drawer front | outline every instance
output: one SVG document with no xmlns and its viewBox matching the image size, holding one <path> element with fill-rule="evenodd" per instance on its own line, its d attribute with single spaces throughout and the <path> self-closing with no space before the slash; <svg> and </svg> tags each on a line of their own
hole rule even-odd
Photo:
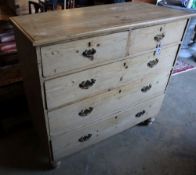
<svg viewBox="0 0 196 175">
<path fill-rule="evenodd" d="M 163 72 L 158 76 L 154 74 L 144 77 L 144 79 L 139 79 L 128 85 L 122 87 L 100 95 L 95 96 L 91 98 L 86 99 L 70 105 L 65 106 L 56 110 L 48 112 L 50 131 L 51 135 L 56 135 L 68 132 L 73 129 L 83 127 L 89 124 L 102 119 L 114 113 L 125 110 L 129 107 L 136 105 L 142 101 L 145 101 L 164 93 L 165 87 L 167 83 L 168 79 L 168 73 Z M 149 87 L 150 84 L 151 88 L 145 91 L 143 90 L 145 87 Z"/>
<path fill-rule="evenodd" d="M 80 70 L 83 70 L 90 67 L 100 65 L 106 62 L 119 59 L 125 56 L 128 36 L 128 32 L 120 32 L 122 33 L 109 34 L 111 35 L 97 37 L 66 43 L 43 47 L 41 49 L 42 60 L 43 70 L 43 76 L 51 76 L 60 73 L 68 73 Z"/>
<path fill-rule="evenodd" d="M 121 112 L 112 114 L 108 119 L 99 121 L 95 123 L 84 128 L 81 128 L 77 130 L 73 130 L 73 131 L 69 133 L 51 137 L 52 141 L 52 145 L 55 159 L 58 159 L 63 156 L 68 155 L 72 153 L 80 150 L 90 145 L 100 141 L 131 127 L 151 117 L 155 117 L 158 113 L 160 109 L 163 99 L 164 95 L 157 97 L 148 101 L 145 103 L 140 104 L 134 107 L 134 109 L 131 105 L 125 112 Z"/>
<path fill-rule="evenodd" d="M 53 109 L 59 106 L 71 103 L 81 99 L 102 93 L 108 91 L 108 89 L 112 89 L 132 82 L 137 79 L 139 79 L 146 75 L 146 74 L 154 72 L 154 74 L 158 74 L 162 71 L 169 71 L 173 63 L 177 50 L 178 46 L 174 46 L 170 48 L 163 49 L 159 57 L 154 56 L 153 52 L 143 55 L 117 62 L 107 65 L 103 66 L 77 73 L 62 77 L 50 80 L 45 82 L 46 97 L 47 101 L 47 105 L 48 109 Z"/>
<path fill-rule="evenodd" d="M 173 23 L 169 23 L 164 25 L 159 25 L 151 27 L 147 27 L 145 28 L 133 30 L 131 34 L 129 54 L 132 55 L 136 55 L 142 52 L 153 49 L 161 47 L 161 46 L 173 43 L 176 43 L 181 41 L 186 24 L 187 20 L 183 20 L 181 21 L 177 21 Z"/>
</svg>

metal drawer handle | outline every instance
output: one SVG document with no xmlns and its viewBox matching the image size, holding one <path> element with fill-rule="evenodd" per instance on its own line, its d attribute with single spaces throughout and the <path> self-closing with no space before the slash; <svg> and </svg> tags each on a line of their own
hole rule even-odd
<svg viewBox="0 0 196 175">
<path fill-rule="evenodd" d="M 84 142 L 89 140 L 92 136 L 92 134 L 88 134 L 88 135 L 82 137 L 77 140 L 80 142 Z"/>
<path fill-rule="evenodd" d="M 94 55 L 96 52 L 97 51 L 93 48 L 91 49 L 86 49 L 82 54 L 83 56 L 88 58 L 88 59 L 92 61 L 93 59 L 94 61 Z"/>
<path fill-rule="evenodd" d="M 93 107 L 88 107 L 90 108 L 82 110 L 77 114 L 82 117 L 88 116 L 93 110 Z"/>
<path fill-rule="evenodd" d="M 92 80 L 82 81 L 79 85 L 79 87 L 82 89 L 88 89 L 94 85 L 96 81 L 95 79 L 90 79 Z"/>
<path fill-rule="evenodd" d="M 152 85 L 150 83 L 148 86 L 144 86 L 141 90 L 142 92 L 146 92 L 149 91 L 152 87 Z"/>
<path fill-rule="evenodd" d="M 139 112 L 134 116 L 137 118 L 138 118 L 145 114 L 147 112 L 144 110 L 140 112 Z"/>
<path fill-rule="evenodd" d="M 163 33 L 161 34 L 159 34 L 154 37 L 154 39 L 156 42 L 160 42 L 165 36 L 165 34 Z"/>
<path fill-rule="evenodd" d="M 156 65 L 158 64 L 159 60 L 157 59 L 153 60 L 152 60 L 147 63 L 147 66 L 151 68 L 152 68 Z"/>
</svg>

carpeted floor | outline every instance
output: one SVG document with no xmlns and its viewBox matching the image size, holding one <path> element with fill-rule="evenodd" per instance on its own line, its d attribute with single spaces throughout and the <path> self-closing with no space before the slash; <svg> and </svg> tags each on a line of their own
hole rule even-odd
<svg viewBox="0 0 196 175">
<path fill-rule="evenodd" d="M 196 68 L 196 67 L 193 63 L 189 61 L 189 63 L 187 59 L 186 60 L 178 59 L 175 64 L 172 74 L 174 75 L 185 72 L 189 71 Z"/>
</svg>

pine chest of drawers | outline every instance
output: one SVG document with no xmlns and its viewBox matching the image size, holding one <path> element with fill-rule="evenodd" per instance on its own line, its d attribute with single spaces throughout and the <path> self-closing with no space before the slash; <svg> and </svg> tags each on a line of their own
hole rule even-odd
<svg viewBox="0 0 196 175">
<path fill-rule="evenodd" d="M 143 3 L 124 3 L 118 4 L 44 13 L 11 18 L 12 23 L 15 24 L 17 44 L 21 61 L 25 88 L 31 112 L 38 130 L 44 143 L 51 163 L 55 162 L 65 155 L 69 155 L 86 147 L 100 141 L 157 115 L 161 106 L 166 88 L 189 18 L 194 15 L 183 12 L 159 7 Z"/>
</svg>

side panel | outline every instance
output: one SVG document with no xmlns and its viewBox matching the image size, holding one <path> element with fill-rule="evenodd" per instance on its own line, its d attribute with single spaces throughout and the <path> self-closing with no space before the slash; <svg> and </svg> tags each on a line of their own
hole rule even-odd
<svg viewBox="0 0 196 175">
<path fill-rule="evenodd" d="M 34 48 L 30 42 L 24 36 L 21 32 L 16 29 L 15 31 L 16 35 L 16 40 L 19 58 L 20 58 L 21 68 L 22 75 L 24 80 L 24 87 L 28 103 L 29 109 L 33 119 L 37 131 L 45 148 L 44 149 L 46 152 L 48 159 L 49 157 L 51 162 L 52 161 L 52 157 L 48 134 L 48 129 L 47 131 L 48 126 L 46 120 L 44 108 L 44 99 L 42 95 L 42 84 L 40 81 L 39 77 L 39 73 L 36 48 Z"/>
</svg>

